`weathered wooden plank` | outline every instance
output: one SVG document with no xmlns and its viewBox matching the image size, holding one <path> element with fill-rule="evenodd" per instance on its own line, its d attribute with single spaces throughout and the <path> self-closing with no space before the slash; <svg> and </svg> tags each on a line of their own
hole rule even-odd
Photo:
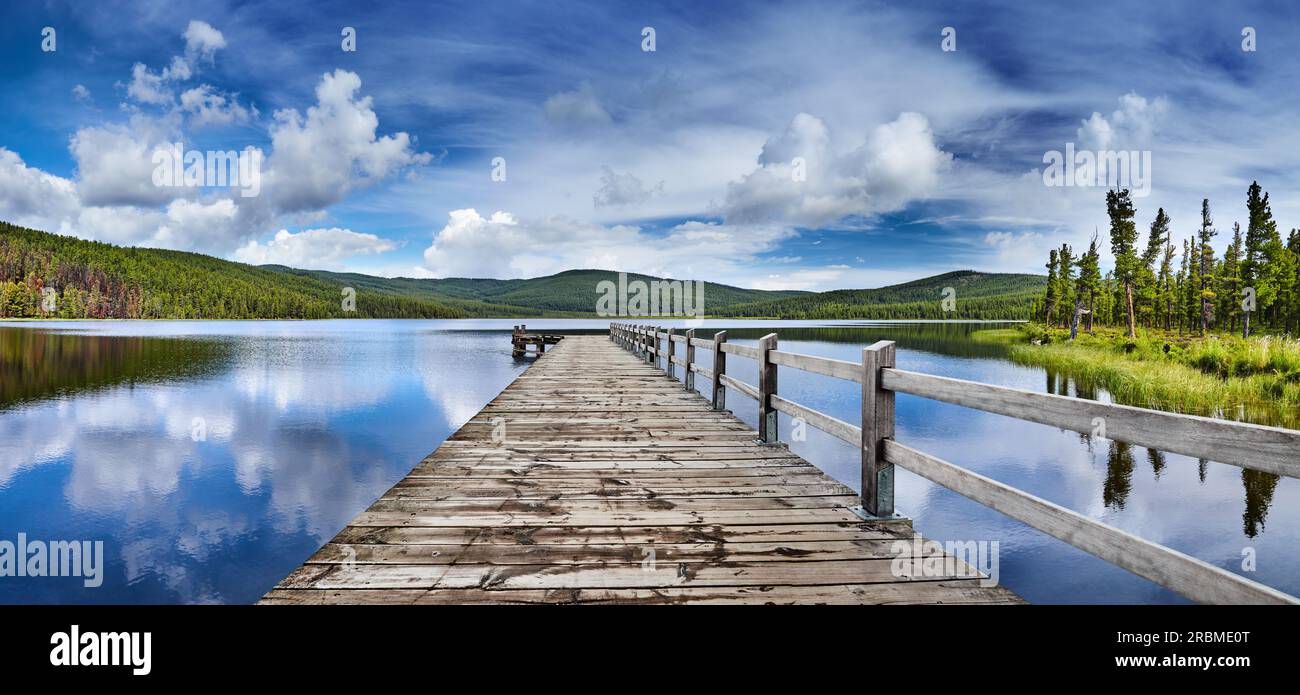
<svg viewBox="0 0 1300 695">
<path fill-rule="evenodd" d="M 883 386 L 888 389 L 1084 433 L 1091 433 L 1104 424 L 1105 437 L 1150 448 L 1292 477 L 1300 477 L 1300 431 L 1133 407 L 1028 391 L 888 368 L 882 375 Z"/>
<path fill-rule="evenodd" d="M 861 523 L 850 522 L 834 524 L 800 524 L 735 526 L 729 525 L 695 526 L 545 527 L 492 528 L 488 527 L 346 527 L 333 539 L 333 543 L 454 545 L 483 544 L 527 545 L 534 544 L 557 545 L 564 544 L 583 545 L 590 544 L 707 543 L 730 546 L 752 543 L 776 543 L 899 539 L 912 539 L 911 526 L 904 522 Z"/>
<path fill-rule="evenodd" d="M 703 542 L 695 543 L 672 543 L 650 542 L 639 544 L 620 543 L 556 544 L 390 544 L 328 543 L 307 560 L 313 564 L 345 564 L 420 565 L 472 564 L 511 565 L 641 564 L 649 561 L 699 563 L 734 562 L 819 562 L 833 560 L 891 559 L 897 556 L 893 545 L 911 541 L 888 538 L 876 540 L 725 544 Z"/>
<path fill-rule="evenodd" d="M 759 359 L 760 353 L 759 348 L 729 342 L 723 344 L 721 348 L 723 352 L 755 360 Z"/>
<path fill-rule="evenodd" d="M 1221 604 L 1300 604 L 1296 598 L 1174 550 L 1148 541 L 1055 504 L 887 439 L 884 446 L 886 460 L 1105 560 L 1199 602 Z"/>
<path fill-rule="evenodd" d="M 760 399 L 760 392 L 756 387 L 725 374 L 719 377 L 723 385 L 734 389 L 756 400 Z"/>
<path fill-rule="evenodd" d="M 838 438 L 851 444 L 857 444 L 861 435 L 860 428 L 774 394 L 771 398 L 776 410 L 797 418 L 801 418 L 809 424 Z"/>
<path fill-rule="evenodd" d="M 730 562 L 708 563 L 658 562 L 645 565 L 608 564 L 604 565 L 383 565 L 306 565 L 327 568 L 325 572 L 295 583 L 295 588 L 341 589 L 479 588 L 488 589 L 632 588 L 778 585 L 795 586 L 887 583 L 967 578 L 957 573 L 971 571 L 963 567 L 946 568 L 937 576 L 917 577 L 897 570 L 908 570 L 907 564 L 882 558 L 846 561 L 830 560 L 813 563 L 791 562 Z"/>
<path fill-rule="evenodd" d="M 668 587 L 652 589 L 565 589 L 543 590 L 457 589 L 408 589 L 368 590 L 346 589 L 274 589 L 259 603 L 277 605 L 334 605 L 379 603 L 456 605 L 465 604 L 704 604 L 737 604 L 770 605 L 795 604 L 850 605 L 979 604 L 1016 604 L 1021 602 L 1001 588 L 980 586 L 978 579 L 835 586 L 812 586 Z"/>
<path fill-rule="evenodd" d="M 835 359 L 774 350 L 769 353 L 769 359 L 775 364 L 860 383 L 862 379 L 862 366 L 857 363 Z"/>
</svg>

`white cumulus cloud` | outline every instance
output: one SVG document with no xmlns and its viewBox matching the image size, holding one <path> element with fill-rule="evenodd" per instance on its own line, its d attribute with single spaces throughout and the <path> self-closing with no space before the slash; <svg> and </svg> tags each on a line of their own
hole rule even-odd
<svg viewBox="0 0 1300 695">
<path fill-rule="evenodd" d="M 404 131 L 377 137 L 378 121 L 371 97 L 358 97 L 362 79 L 355 73 L 342 69 L 323 75 L 316 89 L 317 104 L 308 108 L 305 117 L 293 108 L 275 112 L 276 123 L 271 127 L 272 151 L 268 163 L 268 187 L 278 210 L 288 212 L 321 209 L 338 202 L 353 188 L 385 177 L 406 166 L 429 163 L 431 155 L 414 151 L 412 138 Z"/>
<path fill-rule="evenodd" d="M 279 264 L 302 268 L 321 269 L 339 268 L 343 261 L 354 256 L 382 253 L 396 249 L 397 243 L 368 233 L 361 233 L 336 227 L 332 228 L 310 229 L 295 233 L 281 228 L 272 239 L 263 245 L 252 239 L 234 253 L 235 260 L 252 264 Z"/>
<path fill-rule="evenodd" d="M 718 282 L 749 275 L 743 266 L 791 235 L 789 229 L 773 225 L 736 226 L 692 221 L 681 224 L 663 233 L 651 233 L 630 225 L 606 226 L 560 217 L 524 221 L 502 210 L 485 217 L 472 208 L 452 211 L 447 222 L 424 253 L 425 268 L 435 277 L 533 277 L 573 269 L 604 269 L 685 278 L 692 274 Z"/>
<path fill-rule="evenodd" d="M 802 226 L 817 226 L 851 215 L 869 215 L 897 210 L 913 200 L 928 197 L 938 186 L 941 174 L 950 167 L 952 156 L 938 148 L 927 119 L 921 114 L 906 112 L 893 121 L 875 127 L 862 143 L 845 151 L 838 150 L 827 126 L 813 115 L 798 113 L 783 133 L 768 140 L 758 157 L 758 168 L 728 186 L 723 215 L 729 223 L 780 223 Z"/>
</svg>

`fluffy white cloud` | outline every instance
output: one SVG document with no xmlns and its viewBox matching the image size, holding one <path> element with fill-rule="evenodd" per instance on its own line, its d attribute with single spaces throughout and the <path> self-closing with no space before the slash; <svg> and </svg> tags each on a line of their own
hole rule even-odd
<svg viewBox="0 0 1300 695">
<path fill-rule="evenodd" d="M 80 101 L 88 101 L 91 97 L 90 91 L 83 84 L 75 84 L 72 90 L 72 93 L 75 98 Z"/>
<path fill-rule="evenodd" d="M 844 152 L 837 151 L 827 126 L 810 114 L 798 113 L 783 133 L 768 140 L 759 156 L 757 169 L 728 186 L 724 214 L 729 223 L 780 223 L 813 227 L 851 215 L 870 215 L 899 209 L 912 200 L 929 196 L 939 185 L 940 174 L 950 167 L 952 157 L 938 148 L 926 117 L 908 111 L 891 122 L 876 127 L 861 145 Z"/>
<path fill-rule="evenodd" d="M 186 43 L 184 56 L 173 56 L 168 66 L 156 73 L 142 63 L 134 63 L 132 70 L 132 78 L 127 87 L 128 96 L 143 104 L 156 105 L 166 105 L 174 102 L 176 96 L 168 84 L 190 79 L 193 75 L 198 61 L 213 62 L 217 50 L 226 47 L 225 39 L 221 32 L 205 22 L 192 19 L 182 35 Z"/>
<path fill-rule="evenodd" d="M 993 251 L 981 267 L 986 270 L 999 271 L 1022 272 L 1026 270 L 1035 270 L 1034 266 L 1045 261 L 1047 250 L 1043 247 L 1054 245 L 1055 241 L 1049 243 L 1041 233 L 1027 231 L 1016 233 L 1003 231 L 987 232 L 982 242 Z"/>
<path fill-rule="evenodd" d="M 521 220 L 501 210 L 485 218 L 472 208 L 452 211 L 446 224 L 423 254 L 426 268 L 436 277 L 532 277 L 578 268 L 606 269 L 685 278 L 693 274 L 716 281 L 736 280 L 749 274 L 741 267 L 792 234 L 787 228 L 773 225 L 733 226 L 692 221 L 676 226 L 664 234 L 648 234 L 637 227 L 622 225 L 609 227 L 558 217 L 539 220 Z"/>
<path fill-rule="evenodd" d="M 219 198 L 208 202 L 181 200 L 175 200 L 168 204 L 165 219 L 154 232 L 151 242 L 160 246 L 179 249 L 212 248 L 215 240 L 218 246 L 230 239 L 240 237 L 242 231 L 237 226 L 237 207 L 232 199 Z"/>
<path fill-rule="evenodd" d="M 382 253 L 396 249 L 397 243 L 372 234 L 355 232 L 348 229 L 336 228 L 321 228 L 292 233 L 284 229 L 279 230 L 273 239 L 262 245 L 253 239 L 234 253 L 235 260 L 252 264 L 278 264 L 311 269 L 327 269 L 340 267 L 341 262 L 354 256 Z"/>
<path fill-rule="evenodd" d="M 258 116 L 256 107 L 246 107 L 237 102 L 236 96 L 220 94 L 209 85 L 203 84 L 185 91 L 180 95 L 180 107 L 191 115 L 189 122 L 193 127 L 201 127 L 207 125 L 223 125 L 238 122 L 242 123 Z"/>
<path fill-rule="evenodd" d="M 134 63 L 132 70 L 132 79 L 128 86 L 128 95 L 137 101 L 147 104 L 166 104 L 172 100 L 172 94 L 163 85 L 164 78 L 162 74 L 152 72 L 142 63 Z"/>
<path fill-rule="evenodd" d="M 177 104 L 170 85 L 192 76 L 192 62 L 209 59 L 225 44 L 224 37 L 209 25 L 192 22 L 186 32 L 185 57 L 178 56 L 158 74 L 137 63 L 129 93 L 137 102 L 162 104 L 163 108 L 150 112 L 131 106 L 127 122 L 89 125 L 74 132 L 68 146 L 77 167 L 73 179 L 56 176 L 27 165 L 17 153 L 0 147 L 0 219 L 53 232 L 127 245 L 149 245 L 224 255 L 237 251 L 244 257 L 268 259 L 261 261 L 335 266 L 340 258 L 395 249 L 393 242 L 340 229 L 312 230 L 295 235 L 285 232 L 262 247 L 255 242 L 238 246 L 277 224 L 283 214 L 297 221 L 322 217 L 326 207 L 342 199 L 351 189 L 391 176 L 402 167 L 429 162 L 429 155 L 414 151 L 412 140 L 406 133 L 377 137 L 378 120 L 369 97 L 358 96 L 359 76 L 345 70 L 323 75 L 316 89 L 317 102 L 304 117 L 292 109 L 280 112 L 271 130 L 273 150 L 262 170 L 258 196 L 244 198 L 235 189 L 154 185 L 155 153 L 185 140 L 186 127 L 254 121 L 258 110 L 205 84 L 183 91 Z"/>
<path fill-rule="evenodd" d="M 77 131 L 70 140 L 70 150 L 77 164 L 78 188 L 85 205 L 121 205 L 154 206 L 164 204 L 179 196 L 184 189 L 156 186 L 153 182 L 153 152 L 167 147 L 176 134 L 174 120 L 154 119 L 137 114 L 126 124 L 85 127 Z"/>
<path fill-rule="evenodd" d="M 183 34 L 186 42 L 186 55 L 193 58 L 200 58 L 212 62 L 215 51 L 226 46 L 226 41 L 222 33 L 207 23 L 200 20 L 191 20 Z"/>
<path fill-rule="evenodd" d="M 136 244 L 190 250 L 222 252 L 229 240 L 241 235 L 237 206 L 232 200 L 225 198 L 203 201 L 180 199 L 170 201 L 164 209 L 125 205 L 119 206 L 87 204 L 80 193 L 78 183 L 26 165 L 16 153 L 0 147 L 0 217 L 12 223 L 53 232 L 120 244 Z"/>
<path fill-rule="evenodd" d="M 68 179 L 52 175 L 26 164 L 18 154 L 0 146 L 0 211 L 4 219 L 13 223 L 32 227 L 49 228 L 74 215 L 80 206 L 75 183 Z"/>
<path fill-rule="evenodd" d="M 1164 96 L 1149 100 L 1135 93 L 1129 93 L 1119 98 L 1119 108 L 1112 113 L 1109 119 L 1096 112 L 1082 122 L 1076 133 L 1080 148 L 1090 150 L 1100 150 L 1121 149 L 1149 145 L 1167 112 L 1168 104 Z"/>
<path fill-rule="evenodd" d="M 405 131 L 381 137 L 376 136 L 378 120 L 370 97 L 357 97 L 362 82 L 356 73 L 338 69 L 323 76 L 316 90 L 317 104 L 307 109 L 305 118 L 294 108 L 275 112 L 276 123 L 271 127 L 272 151 L 268 161 L 268 189 L 278 210 L 288 213 L 322 209 L 339 201 L 353 188 L 385 177 L 406 166 L 429 163 L 431 155 L 414 151 L 412 139 Z"/>
</svg>

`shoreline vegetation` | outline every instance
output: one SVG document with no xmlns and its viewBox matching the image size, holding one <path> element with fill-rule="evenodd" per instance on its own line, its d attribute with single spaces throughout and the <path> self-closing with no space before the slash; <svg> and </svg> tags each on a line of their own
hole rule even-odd
<svg viewBox="0 0 1300 695">
<path fill-rule="evenodd" d="M 1049 385 L 1054 371 L 1074 379 L 1076 391 L 1103 387 L 1119 403 L 1300 429 L 1300 344 L 1293 336 L 1300 335 L 1300 228 L 1283 236 L 1272 213 L 1269 194 L 1255 181 L 1245 190 L 1245 227 L 1234 221 L 1230 241 L 1219 257 L 1211 243 L 1217 235 L 1209 199 L 1202 199 L 1197 229 L 1178 246 L 1174 241 L 1173 222 L 1162 207 L 1153 216 L 1144 244 L 1140 244 L 1134 204 L 1127 189 L 1108 190 L 1105 195 L 1109 244 L 1115 267 L 1103 275 L 1099 266 L 1100 234 L 1095 232 L 1086 251 L 1079 255 L 1067 243 L 1049 252 L 1047 290 L 1035 303 L 1033 314 L 1037 323 L 1022 328 L 1024 340 L 1002 333 L 984 339 L 1007 341 L 1010 359 L 1049 370 Z"/>
<path fill-rule="evenodd" d="M 1097 389 L 1103 389 L 1119 404 L 1294 428 L 1300 427 L 1300 341 L 1283 336 L 1259 335 L 1246 339 L 1231 334 L 1194 336 L 1156 329 L 1140 330 L 1136 339 L 1129 339 L 1121 327 L 1098 328 L 1092 333 L 1081 333 L 1071 342 L 1067 329 L 1031 323 L 1005 329 L 976 331 L 973 339 L 1005 345 L 1009 359 L 1023 365 L 1040 367 L 1073 381 L 1073 393 L 1064 382 L 1057 393 L 1095 399 Z"/>
</svg>

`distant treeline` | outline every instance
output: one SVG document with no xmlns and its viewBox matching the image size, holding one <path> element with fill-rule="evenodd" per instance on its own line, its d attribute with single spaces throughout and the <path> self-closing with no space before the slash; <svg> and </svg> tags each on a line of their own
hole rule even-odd
<svg viewBox="0 0 1300 695">
<path fill-rule="evenodd" d="M 1292 229 L 1284 242 L 1271 211 L 1268 194 L 1255 181 L 1247 188 L 1245 231 L 1234 221 L 1231 242 L 1219 258 L 1210 243 L 1217 234 L 1208 199 L 1203 200 L 1198 230 L 1176 245 L 1171 230 L 1171 220 L 1161 207 L 1150 225 L 1145 246 L 1140 249 L 1134 207 L 1128 190 L 1107 191 L 1106 201 L 1110 220 L 1109 241 L 1116 267 L 1103 275 L 1098 268 L 1099 241 L 1095 235 L 1088 250 L 1079 256 L 1067 243 L 1049 253 L 1047 288 L 1035 304 L 1035 316 L 1049 325 L 1090 327 L 1094 321 L 1109 325 L 1124 325 L 1131 337 L 1138 326 L 1203 334 L 1213 331 L 1241 332 L 1245 337 L 1255 328 L 1300 334 L 1300 230 Z"/>
<path fill-rule="evenodd" d="M 124 247 L 56 235 L 0 223 L 0 317 L 212 319 L 387 317 L 445 318 L 466 316 L 463 311 L 428 301 L 375 292 L 358 297 L 353 312 L 344 311 L 342 287 L 310 277 L 293 275 L 187 252 Z M 51 288 L 56 298 L 53 311 L 47 310 L 45 287 Z"/>
<path fill-rule="evenodd" d="M 0 222 L 0 318 L 267 319 L 595 316 L 602 282 L 618 280 L 619 273 L 601 270 L 572 270 L 541 278 L 505 279 L 446 278 L 442 279 L 388 278 L 269 265 L 253 266 L 187 252 L 117 246 L 28 229 Z M 802 295 L 792 291 L 763 291 L 706 283 L 706 308 Z M 345 303 L 345 287 L 355 292 L 354 302 Z M 630 280 L 656 280 L 648 276 L 628 274 Z M 55 300 L 47 303 L 48 289 Z"/>
<path fill-rule="evenodd" d="M 775 301 L 741 304 L 716 310 L 710 309 L 708 313 L 721 316 L 799 319 L 948 319 L 1027 320 L 1046 282 L 1042 276 L 1021 274 L 994 274 L 963 270 L 878 289 L 838 290 L 798 296 Z"/>
</svg>

